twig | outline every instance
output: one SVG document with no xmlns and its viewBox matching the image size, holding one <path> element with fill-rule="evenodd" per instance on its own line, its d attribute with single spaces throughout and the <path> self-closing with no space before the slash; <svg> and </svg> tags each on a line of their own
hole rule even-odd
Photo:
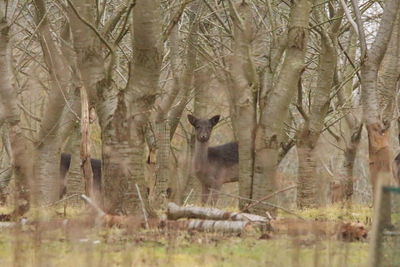
<svg viewBox="0 0 400 267">
<path fill-rule="evenodd" d="M 263 201 L 261 202 L 260 200 L 260 204 L 262 204 L 279 209 L 280 209 L 289 214 L 293 215 L 302 220 L 306 220 L 304 218 L 297 214 L 285 208 Z M 247 198 L 234 195 L 233 195 L 216 190 L 211 188 L 210 190 L 213 191 L 217 192 L 221 194 L 225 195 L 239 199 L 255 202 L 257 202 L 257 200 L 255 200 Z"/>
<path fill-rule="evenodd" d="M 182 3 L 179 10 L 177 11 L 175 15 L 171 20 L 167 26 L 165 31 L 163 33 L 162 38 L 163 42 L 165 42 L 175 26 L 176 26 L 180 19 L 184 11 L 186 6 L 191 2 L 194 0 L 189 0 Z"/>
<path fill-rule="evenodd" d="M 185 200 L 184 201 L 183 206 L 187 206 L 186 205 L 188 201 L 191 196 L 192 192 L 193 194 L 194 189 L 192 188 L 189 193 Z"/>
<path fill-rule="evenodd" d="M 61 199 L 55 202 L 53 202 L 47 205 L 41 206 L 44 208 L 51 207 L 63 202 L 64 202 L 72 198 L 79 196 L 79 194 L 75 193 L 77 194 L 73 194 L 67 197 Z"/>
<path fill-rule="evenodd" d="M 31 112 L 24 107 L 21 103 L 16 104 L 29 116 L 33 119 L 39 122 L 43 121 L 40 119 L 42 118 L 40 118 L 36 116 Z"/>
<path fill-rule="evenodd" d="M 108 48 L 110 52 L 114 53 L 114 49 L 113 47 L 102 35 L 93 25 L 80 15 L 76 8 L 70 0 L 67 0 L 67 1 L 73 12 L 78 18 L 80 21 L 91 29 L 95 35 L 97 35 L 101 42 Z"/>
<path fill-rule="evenodd" d="M 351 1 L 353 8 L 355 17 L 355 21 L 357 26 L 357 30 L 361 48 L 361 57 L 360 55 L 361 62 L 361 66 L 364 61 L 366 56 L 367 51 L 367 47 L 365 34 L 363 24 L 361 17 L 361 13 L 359 8 L 358 5 L 358 1 L 353 0 Z"/>
<path fill-rule="evenodd" d="M 221 26 L 226 32 L 229 36 L 231 38 L 233 38 L 231 31 L 225 24 L 220 16 L 219 16 L 217 11 L 213 9 L 213 7 L 205 0 L 203 0 L 204 3 L 207 7 L 212 13 L 221 25 Z"/>
<path fill-rule="evenodd" d="M 84 194 L 83 195 L 82 193 L 81 198 L 84 200 L 91 206 L 95 209 L 98 214 L 99 217 L 102 217 L 106 215 L 106 213 L 99 207 L 88 197 Z"/>
<path fill-rule="evenodd" d="M 149 229 L 149 225 L 147 217 L 147 213 L 145 207 L 140 191 L 140 190 L 137 184 L 135 184 L 137 191 L 139 199 L 140 199 L 142 210 L 144 217 L 146 225 L 146 229 Z"/>
<path fill-rule="evenodd" d="M 322 165 L 330 176 L 333 177 L 334 177 L 334 174 L 333 173 L 322 159 L 321 161 L 320 161 Z"/>
<path fill-rule="evenodd" d="M 255 200 L 255 202 L 247 205 L 247 206 L 242 209 L 244 210 L 248 210 L 250 208 L 255 206 L 263 201 L 267 200 L 273 197 L 278 194 L 289 190 L 295 188 L 297 188 L 297 185 L 293 185 L 288 187 L 287 187 L 274 192 L 258 200 Z"/>
<path fill-rule="evenodd" d="M 107 76 L 106 74 L 107 81 L 111 81 L 111 77 L 113 66 L 115 62 L 115 49 L 113 45 L 105 39 L 102 35 L 93 25 L 80 15 L 76 8 L 71 1 L 72 0 L 67 0 L 67 1 L 73 12 L 78 18 L 81 22 L 90 28 L 93 32 L 100 40 L 109 50 L 111 57 L 109 64 L 107 68 Z"/>
<path fill-rule="evenodd" d="M 351 16 L 350 12 L 345 2 L 343 1 L 345 0 L 341 0 L 339 1 L 345 13 L 345 15 L 348 20 L 350 24 L 353 28 L 357 35 L 359 35 L 359 30 L 356 23 Z"/>
</svg>

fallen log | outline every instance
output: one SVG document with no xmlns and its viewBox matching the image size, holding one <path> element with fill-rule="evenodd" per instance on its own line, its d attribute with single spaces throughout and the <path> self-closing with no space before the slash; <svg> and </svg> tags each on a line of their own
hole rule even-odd
<svg viewBox="0 0 400 267">
<path fill-rule="evenodd" d="M 215 208 L 201 207 L 193 206 L 185 207 L 181 207 L 176 204 L 172 202 L 168 204 L 167 215 L 168 220 L 177 220 L 182 218 L 197 219 L 213 220 L 220 221 L 234 221 L 255 222 L 269 224 L 269 219 L 265 217 L 253 214 L 238 212 L 229 212 Z"/>
<path fill-rule="evenodd" d="M 177 230 L 192 230 L 206 232 L 211 232 L 234 233 L 240 233 L 252 229 L 254 224 L 248 221 L 233 221 L 211 220 L 200 220 L 196 219 L 194 220 L 190 220 L 170 221 L 172 220 L 165 221 L 160 224 L 160 229 Z"/>
</svg>

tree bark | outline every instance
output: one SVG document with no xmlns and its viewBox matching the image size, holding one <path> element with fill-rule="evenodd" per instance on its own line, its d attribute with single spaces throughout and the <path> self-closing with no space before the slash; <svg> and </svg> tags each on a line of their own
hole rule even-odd
<svg viewBox="0 0 400 267">
<path fill-rule="evenodd" d="M 36 9 L 36 23 L 38 27 L 39 36 L 45 63 L 49 71 L 50 79 L 50 89 L 45 114 L 47 115 L 42 119 L 41 129 L 39 133 L 39 139 L 37 143 L 37 158 L 35 164 L 35 181 L 34 196 L 35 204 L 41 205 L 50 203 L 58 200 L 60 194 L 59 189 L 59 168 L 58 164 L 54 164 L 54 158 L 60 158 L 61 139 L 58 137 L 59 122 L 66 100 L 65 96 L 70 83 L 69 84 L 70 73 L 65 63 L 63 56 L 59 52 L 51 35 L 51 30 L 47 15 L 46 7 L 43 0 L 35 0 L 34 2 Z"/>
<path fill-rule="evenodd" d="M 368 133 L 369 149 L 370 172 L 374 195 L 376 194 L 376 185 L 378 179 L 383 179 L 382 185 L 388 184 L 392 180 L 391 163 L 391 155 L 389 143 L 389 131 L 380 118 L 379 105 L 377 94 L 377 87 L 378 71 L 388 46 L 400 4 L 400 1 L 386 1 L 383 14 L 375 40 L 371 48 L 362 52 L 365 56 L 361 69 L 362 100 L 364 120 L 366 124 Z M 363 31 L 362 27 L 359 31 Z M 365 43 L 365 40 L 360 41 Z"/>
<path fill-rule="evenodd" d="M 390 141 L 389 122 L 381 120 L 379 103 L 377 95 L 377 86 L 378 72 L 385 54 L 387 50 L 400 6 L 400 2 L 395 0 L 389 0 L 385 2 L 384 9 L 376 37 L 370 49 L 367 49 L 362 22 L 359 14 L 358 7 L 354 6 L 357 22 L 362 51 L 361 49 L 362 62 L 361 69 L 361 80 L 362 92 L 361 97 L 363 109 L 363 118 L 365 122 L 368 133 L 370 176 L 373 190 L 375 209 L 375 214 L 380 210 L 377 204 L 382 205 L 384 211 L 381 215 L 382 221 L 387 225 L 391 225 L 391 202 L 389 193 L 385 195 L 376 203 L 375 198 L 380 195 L 383 186 L 389 185 L 393 179 L 392 166 L 392 159 L 389 141 Z M 376 220 L 374 224 L 379 223 Z"/>
<path fill-rule="evenodd" d="M 195 75 L 194 71 L 197 65 L 198 55 L 196 48 L 198 44 L 198 32 L 200 20 L 203 9 L 203 4 L 200 2 L 194 2 L 190 7 L 188 32 L 184 62 L 184 66 L 181 77 L 175 77 L 174 85 L 182 88 L 179 93 L 177 99 L 179 101 L 173 109 L 168 113 L 168 118 L 170 125 L 170 138 L 172 139 L 176 131 L 179 122 L 185 108 L 189 102 L 189 98 Z M 192 175 L 191 168 L 191 160 L 189 160 L 185 167 L 187 171 L 185 173 L 185 183 L 182 194 L 184 198 L 193 190 L 195 196 L 200 193 L 200 184 L 196 178 Z M 194 95 L 194 112 L 196 116 L 206 116 L 206 109 L 207 109 L 205 101 L 203 102 L 205 87 L 195 82 Z M 188 143 L 189 148 L 187 149 L 190 159 L 192 156 L 192 150 L 193 152 L 192 142 Z M 197 105 L 202 101 L 202 105 Z"/>
<path fill-rule="evenodd" d="M 11 151 L 10 150 L 11 166 L 14 174 L 16 191 L 14 198 L 16 204 L 13 213 L 16 217 L 22 215 L 30 208 L 30 181 L 33 170 L 33 163 L 32 156 L 33 148 L 32 143 L 27 140 L 23 135 L 20 125 L 20 117 L 16 92 L 11 82 L 12 78 L 11 65 L 11 52 L 9 40 L 9 33 L 10 27 L 6 18 L 2 16 L 0 19 L 0 99 L 0 127 L 4 126 L 4 131 L 8 131 Z M 5 15 L 4 10 L 0 10 L 1 16 Z"/>
<path fill-rule="evenodd" d="M 269 219 L 265 217 L 247 213 L 237 212 L 228 212 L 215 208 L 198 207 L 194 206 L 186 207 L 181 207 L 173 203 L 168 203 L 167 218 L 171 220 L 177 220 L 183 218 L 194 218 L 198 219 L 219 220 L 242 221 L 269 223 Z"/>
<path fill-rule="evenodd" d="M 134 54 L 131 66 L 132 70 L 129 79 L 126 91 L 126 104 L 127 108 L 129 131 L 129 144 L 133 150 L 132 161 L 132 170 L 129 184 L 136 183 L 139 185 L 142 196 L 147 200 L 147 195 L 146 184 L 144 178 L 144 166 L 145 162 L 143 157 L 145 145 L 145 128 L 149 120 L 149 115 L 154 105 L 156 95 L 158 91 L 158 86 L 162 57 L 161 23 L 160 2 L 156 0 L 151 0 L 147 1 L 139 1 L 133 9 L 133 21 L 132 25 Z M 125 203 L 129 203 L 130 209 L 136 211 L 140 206 L 138 197 L 127 196 L 121 203 L 117 203 L 114 199 L 107 199 L 114 204 L 121 205 Z M 166 196 L 166 192 L 161 192 L 162 196 Z"/>
<path fill-rule="evenodd" d="M 89 106 L 95 106 L 99 119 L 101 130 L 102 145 L 103 185 L 104 206 L 107 211 L 111 213 L 120 213 L 127 214 L 135 212 L 130 203 L 135 199 L 136 193 L 132 176 L 134 163 L 134 153 L 139 154 L 143 157 L 143 150 L 136 151 L 129 141 L 129 127 L 127 123 L 127 106 L 125 92 L 121 91 L 118 93 L 113 86 L 109 76 L 106 72 L 106 62 L 102 55 L 100 40 L 84 21 L 93 25 L 94 19 L 94 10 L 91 1 L 74 1 L 74 6 L 80 17 L 78 17 L 74 10 L 69 9 L 68 13 L 70 20 L 72 36 L 74 41 L 73 45 L 77 56 L 76 68 L 79 72 L 81 81 L 88 91 L 89 101 Z"/>
<path fill-rule="evenodd" d="M 399 59 L 400 53 L 400 43 L 399 45 L 400 38 L 400 16 L 397 14 L 397 19 L 393 28 L 389 43 L 384 57 L 381 64 L 378 75 L 378 80 L 377 87 L 380 100 L 381 113 L 382 119 L 388 121 L 392 121 L 394 116 L 395 102 L 397 90 L 397 85 L 399 77 L 400 67 L 400 63 Z"/>
<path fill-rule="evenodd" d="M 325 27 L 321 35 L 321 45 L 319 58 L 318 75 L 317 83 L 311 106 L 311 112 L 305 120 L 304 126 L 297 138 L 297 148 L 299 163 L 299 171 L 297 193 L 297 206 L 300 208 L 309 208 L 318 207 L 321 202 L 319 199 L 318 190 L 317 159 L 315 152 L 316 145 L 324 127 L 324 122 L 330 105 L 331 93 L 333 86 L 333 82 L 337 61 L 337 51 L 336 47 L 338 33 L 341 22 L 340 18 L 330 25 L 330 27 Z M 320 11 L 317 7 L 314 12 L 318 20 L 322 23 Z M 339 11 L 338 17 L 343 16 L 343 11 Z"/>
<path fill-rule="evenodd" d="M 346 101 L 352 97 L 353 89 L 353 79 L 350 79 L 344 87 L 338 93 L 338 100 L 340 105 L 346 109 L 351 110 L 344 115 L 344 119 L 340 123 L 342 124 L 341 128 L 343 132 L 344 154 L 344 158 L 342 166 L 342 172 L 344 175 L 344 181 L 339 181 L 339 184 L 341 193 L 337 201 L 345 201 L 347 205 L 351 205 L 352 201 L 354 182 L 353 183 L 354 175 L 353 176 L 354 168 L 354 164 L 361 137 L 362 127 L 363 127 L 361 122 L 352 110 L 356 109 L 358 104 Z M 346 67 L 344 73 L 344 77 L 349 77 L 354 75 L 354 65 L 356 54 L 356 43 L 357 45 L 356 33 L 352 30 L 350 33 L 348 45 Z"/>
<path fill-rule="evenodd" d="M 283 134 L 284 124 L 282 118 L 287 114 L 288 108 L 296 89 L 301 71 L 304 67 L 304 61 L 308 38 L 308 26 L 311 8 L 314 1 L 308 0 L 301 0 L 293 3 L 291 8 L 287 46 L 285 55 L 275 88 L 270 92 L 265 109 L 261 115 L 260 122 L 256 131 L 255 148 L 255 159 L 253 185 L 253 199 L 258 199 L 276 190 L 275 181 L 276 170 L 279 157 L 279 150 Z M 265 213 L 268 208 L 258 205 L 252 213 L 261 214 Z M 275 209 L 269 210 L 275 213 Z"/>
<path fill-rule="evenodd" d="M 254 64 L 252 60 L 252 47 L 251 40 L 253 36 L 254 26 L 252 22 L 251 6 L 247 3 L 243 2 L 235 6 L 232 4 L 230 7 L 230 15 L 233 21 L 233 31 L 234 35 L 233 54 L 231 60 L 230 92 L 233 106 L 231 110 L 235 113 L 231 115 L 239 145 L 239 195 L 245 198 L 251 198 L 252 192 L 254 157 L 254 139 L 256 120 L 255 97 L 255 91 L 257 90 L 258 82 Z M 247 205 L 248 201 L 240 200 L 239 205 L 240 209 Z"/>
</svg>

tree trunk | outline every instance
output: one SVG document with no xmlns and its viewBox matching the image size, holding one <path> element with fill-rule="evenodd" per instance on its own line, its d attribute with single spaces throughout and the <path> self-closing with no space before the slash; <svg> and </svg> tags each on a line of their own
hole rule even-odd
<svg viewBox="0 0 400 267">
<path fill-rule="evenodd" d="M 367 49 L 366 41 L 363 26 L 359 12 L 358 7 L 354 7 L 357 21 L 361 46 L 362 65 L 361 66 L 361 79 L 362 93 L 361 97 L 363 109 L 363 116 L 368 132 L 369 158 L 370 176 L 373 189 L 374 200 L 381 191 L 383 186 L 388 185 L 393 180 L 392 167 L 392 157 L 389 143 L 390 137 L 390 132 L 388 131 L 389 123 L 381 120 L 379 103 L 377 95 L 377 87 L 378 71 L 388 47 L 396 19 L 396 17 L 399 12 L 400 2 L 396 0 L 389 0 L 385 2 L 384 10 L 375 40 L 370 49 Z M 382 219 L 387 225 L 391 224 L 391 202 L 389 197 L 385 197 L 380 204 L 383 205 L 385 211 L 382 215 Z M 377 213 L 379 209 L 373 211 Z"/>
<path fill-rule="evenodd" d="M 321 35 L 321 45 L 319 58 L 318 75 L 317 83 L 313 96 L 313 100 L 311 104 L 311 113 L 305 119 L 305 124 L 298 137 L 297 142 L 297 148 L 299 163 L 299 172 L 297 194 L 297 206 L 300 208 L 311 208 L 320 206 L 318 185 L 317 164 L 317 156 L 315 152 L 316 145 L 324 127 L 324 123 L 330 104 L 331 93 L 333 86 L 333 82 L 337 61 L 336 41 L 341 21 L 340 19 L 333 22 L 329 28 L 325 28 Z M 314 14 L 322 24 L 320 16 L 320 9 L 316 8 Z M 343 10 L 337 15 L 343 15 Z"/>
<path fill-rule="evenodd" d="M 344 156 L 341 173 L 344 175 L 344 181 L 339 181 L 340 191 L 340 197 L 334 201 L 345 201 L 347 205 L 351 205 L 352 201 L 354 182 L 354 163 L 361 138 L 362 126 L 362 122 L 355 116 L 356 112 L 349 112 L 344 115 L 344 120 L 340 121 L 341 125 L 344 148 Z M 346 67 L 344 73 L 344 77 L 346 78 L 354 75 L 354 69 L 353 62 L 355 62 L 357 38 L 355 31 L 351 31 L 350 33 L 348 45 Z M 355 103 L 345 103 L 352 97 L 353 89 L 353 79 L 350 79 L 344 87 L 338 93 L 338 100 L 340 105 L 346 109 L 353 110 L 358 108 Z M 336 84 L 340 84 L 338 80 Z"/>
<path fill-rule="evenodd" d="M 194 104 L 193 115 L 199 118 L 206 118 L 209 114 L 208 115 L 209 97 L 209 75 L 211 75 L 208 69 L 204 69 L 194 72 Z M 192 202 L 196 202 L 200 200 L 201 192 L 201 186 L 200 182 L 194 175 L 192 171 L 192 160 L 194 152 L 194 148 L 195 138 L 194 129 L 191 129 L 190 139 L 188 143 L 188 148 L 189 160 L 186 166 L 188 169 L 184 192 L 183 196 L 187 198 L 191 192 L 191 198 Z M 201 59 L 198 60 L 201 61 Z"/>
<path fill-rule="evenodd" d="M 189 101 L 190 92 L 193 85 L 194 71 L 197 65 L 198 55 L 196 48 L 198 44 L 198 35 L 199 23 L 203 9 L 203 4 L 200 2 L 195 2 L 190 6 L 189 21 L 189 26 L 186 44 L 185 62 L 183 71 L 179 81 L 176 77 L 174 86 L 179 86 L 182 88 L 177 98 L 179 102 L 177 104 L 168 114 L 168 118 L 170 125 L 170 137 L 172 140 L 183 112 Z M 185 181 L 183 188 L 182 196 L 186 198 L 191 191 L 192 193 L 192 197 L 200 194 L 200 184 L 196 178 L 192 175 L 191 168 L 191 160 L 194 142 L 190 142 L 188 145 L 188 155 L 189 153 L 188 162 L 184 164 L 187 171 L 183 172 Z M 205 87 L 203 85 L 195 84 L 194 90 L 195 94 L 194 99 L 194 111 L 197 116 L 206 116 L 206 110 L 207 108 L 205 100 L 203 103 Z M 202 101 L 201 105 L 197 104 Z"/>
<path fill-rule="evenodd" d="M 117 108 L 110 122 L 106 127 L 102 126 L 102 149 L 103 153 L 102 157 L 103 161 L 103 187 L 104 205 L 107 212 L 115 214 L 131 214 L 135 212 L 137 207 L 139 207 L 137 193 L 135 187 L 135 178 L 131 176 L 137 171 L 133 168 L 144 163 L 144 146 L 141 151 L 129 143 L 129 129 L 126 123 L 127 110 L 124 96 L 121 92 L 118 97 Z M 135 162 L 136 159 L 140 162 Z"/>
<path fill-rule="evenodd" d="M 231 82 L 230 91 L 233 107 L 232 122 L 237 132 L 235 134 L 238 140 L 239 144 L 239 195 L 244 198 L 251 198 L 252 192 L 253 177 L 254 157 L 254 138 L 256 121 L 255 102 L 255 89 L 258 83 L 254 64 L 251 59 L 252 53 L 252 47 L 251 42 L 253 31 L 251 8 L 248 3 L 243 2 L 235 6 L 231 5 L 230 16 L 232 17 L 234 28 L 234 41 L 233 54 L 231 60 L 231 74 L 230 78 Z M 240 199 L 238 208 L 242 208 L 248 204 L 248 202 Z"/>
<path fill-rule="evenodd" d="M 89 101 L 90 105 L 94 105 L 98 115 L 102 138 L 102 176 L 104 203 L 105 209 L 111 213 L 122 213 L 127 214 L 135 212 L 130 203 L 134 202 L 135 196 L 137 195 L 132 177 L 133 163 L 133 154 L 134 148 L 129 142 L 129 131 L 127 123 L 127 105 L 125 101 L 125 97 L 122 91 L 118 94 L 110 81 L 105 68 L 105 61 L 102 55 L 100 41 L 94 33 L 77 15 L 73 10 L 69 10 L 68 14 L 70 19 L 71 28 L 77 60 L 75 67 L 80 74 L 81 81 L 88 91 Z M 91 1 L 75 1 L 74 6 L 82 17 L 90 23 L 94 21 L 94 9 Z M 81 180 L 79 185 L 81 191 L 83 184 Z"/>
<path fill-rule="evenodd" d="M 365 61 L 361 68 L 362 101 L 364 118 L 367 127 L 369 147 L 370 172 L 374 195 L 376 194 L 376 189 L 377 179 L 383 179 L 382 185 L 388 184 L 392 180 L 391 163 L 391 156 L 389 142 L 389 132 L 380 118 L 379 105 L 377 94 L 377 87 L 378 71 L 388 46 L 399 8 L 400 1 L 386 1 L 384 10 L 377 34 L 373 44 L 369 50 L 363 51 L 365 56 Z M 365 42 L 365 40 L 360 41 Z"/>
<path fill-rule="evenodd" d="M 158 86 L 162 57 L 161 25 L 160 2 L 156 0 L 138 1 L 133 10 L 133 24 L 132 22 L 134 52 L 132 65 L 125 98 L 127 108 L 129 133 L 129 143 L 132 149 L 132 171 L 130 174 L 131 183 L 137 183 L 140 189 L 142 195 L 146 200 L 147 196 L 147 187 L 144 178 L 144 166 L 145 162 L 143 157 L 145 148 L 145 128 L 149 121 L 149 115 L 154 105 L 156 95 L 158 91 Z M 107 198 L 109 202 L 115 205 L 120 205 L 126 203 L 131 203 L 130 210 L 135 211 L 140 207 L 139 198 L 126 195 L 121 203 L 118 199 Z M 160 193 L 166 197 L 166 191 Z M 114 178 L 114 183 L 118 183 Z M 130 189 L 127 193 L 131 193 Z"/>
<path fill-rule="evenodd" d="M 192 7 L 191 6 L 192 11 L 189 17 L 189 32 L 187 41 L 185 63 L 185 67 L 183 71 L 181 79 L 182 81 L 174 86 L 181 86 L 182 89 L 178 97 L 179 103 L 170 111 L 169 116 L 170 125 L 171 131 L 171 140 L 175 132 L 178 125 L 183 112 L 189 101 L 190 90 L 192 86 L 194 71 L 196 66 L 197 54 L 196 46 L 198 45 L 198 37 L 199 19 L 202 13 L 202 4 L 199 2 L 195 2 Z"/>
<path fill-rule="evenodd" d="M 70 167 L 66 179 L 66 185 L 67 197 L 73 195 L 77 194 L 79 195 L 84 194 L 84 182 L 80 170 L 80 158 L 79 154 L 80 148 L 80 141 L 81 137 L 80 133 L 79 128 L 75 128 L 71 133 L 67 144 L 64 151 L 71 154 L 71 160 Z M 80 205 L 81 203 L 78 197 L 72 204 Z M 71 203 L 71 201 L 68 202 Z M 76 198 L 72 199 L 73 200 Z"/>
<path fill-rule="evenodd" d="M 257 129 L 255 143 L 255 159 L 253 183 L 253 199 L 258 199 L 275 191 L 275 177 L 284 126 L 283 118 L 288 111 L 288 108 L 296 89 L 301 71 L 304 67 L 304 60 L 308 39 L 308 26 L 311 8 L 314 1 L 308 0 L 301 0 L 293 3 L 291 8 L 287 46 L 285 56 L 276 86 L 268 96 L 266 107 L 261 116 L 259 125 Z M 255 208 L 254 212 L 258 214 L 263 214 L 268 210 L 273 212 L 277 211 L 260 205 Z"/>
<path fill-rule="evenodd" d="M 11 51 L 9 43 L 9 38 L 8 34 L 10 30 L 6 18 L 1 17 L 0 20 L 0 97 L 0 127 L 4 126 L 4 131 L 8 131 L 11 151 L 10 150 L 11 163 L 15 180 L 16 191 L 15 196 L 15 201 L 16 205 L 13 213 L 15 216 L 19 216 L 23 214 L 29 209 L 30 203 L 30 193 L 29 178 L 33 171 L 33 166 L 32 153 L 33 149 L 32 144 L 23 136 L 20 124 L 20 116 L 17 104 L 17 96 L 16 91 L 13 87 L 11 82 L 12 78 L 11 65 Z M 4 14 L 4 10 L 0 10 L 0 14 Z"/>
<path fill-rule="evenodd" d="M 400 65 L 399 57 L 400 53 L 400 43 L 399 45 L 400 37 L 400 16 L 398 15 L 395 23 L 387 50 L 383 59 L 381 65 L 378 75 L 378 80 L 377 87 L 380 99 L 380 106 L 382 110 L 382 118 L 387 121 L 392 121 L 394 116 L 395 102 L 397 90 L 397 85 L 399 77 Z"/>
<path fill-rule="evenodd" d="M 55 158 L 60 159 L 61 140 L 58 135 L 59 120 L 61 116 L 65 103 L 65 95 L 69 86 L 70 73 L 66 65 L 63 57 L 59 52 L 51 35 L 50 25 L 46 16 L 46 7 L 43 0 L 34 0 L 37 14 L 36 23 L 38 27 L 39 36 L 45 62 L 50 74 L 50 89 L 44 118 L 42 122 L 37 145 L 37 155 L 35 165 L 35 192 L 34 196 L 35 204 L 47 204 L 58 200 L 60 194 L 59 189 L 59 166 L 54 161 Z"/>
</svg>

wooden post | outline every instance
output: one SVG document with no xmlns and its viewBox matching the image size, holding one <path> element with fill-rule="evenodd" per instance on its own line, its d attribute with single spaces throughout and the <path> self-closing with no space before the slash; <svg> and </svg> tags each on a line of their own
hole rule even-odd
<svg viewBox="0 0 400 267">
<path fill-rule="evenodd" d="M 378 179 L 376 188 L 375 193 L 374 213 L 373 218 L 373 223 L 372 227 L 369 252 L 369 266 L 372 267 L 380 266 L 382 261 L 382 253 L 383 231 L 384 229 L 390 221 L 390 193 L 388 190 L 384 190 L 383 183 L 383 179 Z M 387 210 L 389 207 L 389 215 Z"/>
</svg>

